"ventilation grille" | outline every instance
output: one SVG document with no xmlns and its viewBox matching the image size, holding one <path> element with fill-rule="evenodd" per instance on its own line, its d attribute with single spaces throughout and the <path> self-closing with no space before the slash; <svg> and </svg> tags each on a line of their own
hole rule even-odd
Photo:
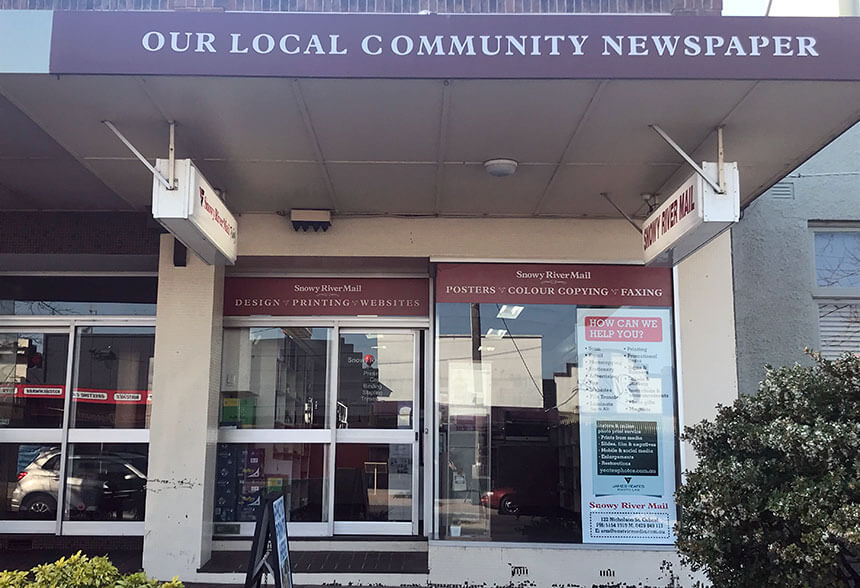
<svg viewBox="0 0 860 588">
<path fill-rule="evenodd" d="M 779 182 L 772 187 L 769 192 L 772 198 L 781 199 L 794 199 L 794 184 L 791 182 Z"/>
</svg>

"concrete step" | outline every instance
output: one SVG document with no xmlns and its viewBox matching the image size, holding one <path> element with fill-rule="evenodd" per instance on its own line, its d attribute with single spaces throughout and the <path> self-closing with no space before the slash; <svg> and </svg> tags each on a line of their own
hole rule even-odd
<svg viewBox="0 0 860 588">
<path fill-rule="evenodd" d="M 291 567 L 294 574 L 317 574 L 321 573 L 332 574 L 428 574 L 428 555 L 426 551 L 414 551 L 406 552 L 398 551 L 342 550 L 337 551 L 321 550 L 298 550 L 291 543 L 290 550 Z M 247 569 L 249 561 L 249 551 L 221 551 L 212 553 L 211 559 L 199 569 L 199 573 L 244 573 Z"/>
<path fill-rule="evenodd" d="M 306 551 L 328 551 L 401 552 L 427 552 L 428 548 L 427 538 L 421 537 L 327 537 L 325 538 L 304 538 L 298 539 L 290 538 L 289 543 L 291 552 Z M 212 548 L 213 552 L 226 552 L 237 551 L 250 552 L 252 540 L 245 538 L 240 539 L 216 539 L 213 543 Z"/>
<path fill-rule="evenodd" d="M 341 585 L 426 586 L 429 576 L 428 551 L 426 538 L 405 538 L 364 537 L 360 538 L 331 538 L 290 540 L 290 557 L 294 584 L 308 586 Z M 223 586 L 243 583 L 249 561 L 250 541 L 234 540 L 217 543 L 221 550 L 213 551 L 211 559 L 198 570 L 194 581 Z"/>
</svg>

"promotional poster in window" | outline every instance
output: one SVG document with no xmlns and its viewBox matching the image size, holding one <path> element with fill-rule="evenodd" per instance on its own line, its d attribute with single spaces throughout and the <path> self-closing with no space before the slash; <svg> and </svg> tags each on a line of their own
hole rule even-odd
<svg viewBox="0 0 860 588">
<path fill-rule="evenodd" d="M 577 331 L 579 360 L 580 436 L 583 543 L 632 543 L 670 544 L 674 542 L 673 526 L 677 517 L 673 496 L 675 487 L 674 388 L 672 365 L 671 309 L 592 309 L 579 307 L 577 311 Z"/>
</svg>

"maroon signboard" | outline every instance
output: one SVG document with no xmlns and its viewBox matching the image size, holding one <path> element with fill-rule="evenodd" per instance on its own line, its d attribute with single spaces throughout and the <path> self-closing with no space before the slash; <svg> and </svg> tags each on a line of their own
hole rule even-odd
<svg viewBox="0 0 860 588">
<path fill-rule="evenodd" d="M 500 264 L 451 264 L 438 265 L 436 281 L 436 302 L 553 304 L 623 306 L 657 306 L 666 307 L 672 305 L 672 282 L 671 269 L 618 265 Z"/>
<path fill-rule="evenodd" d="M 50 74 L 126 74 L 370 78 L 678 79 L 860 80 L 860 45 L 857 41 L 858 19 L 846 18 L 786 18 L 589 15 L 420 15 L 92 11 L 56 11 L 53 16 Z"/>
<path fill-rule="evenodd" d="M 429 316 L 429 283 L 427 279 L 415 278 L 249 278 L 229 277 L 225 279 L 224 304 L 224 316 L 358 316 L 362 315 L 383 316 Z"/>
</svg>

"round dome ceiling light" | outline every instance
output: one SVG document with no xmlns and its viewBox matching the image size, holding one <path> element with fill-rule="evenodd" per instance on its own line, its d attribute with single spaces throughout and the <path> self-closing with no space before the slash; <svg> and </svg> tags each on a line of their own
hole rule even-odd
<svg viewBox="0 0 860 588">
<path fill-rule="evenodd" d="M 516 160 L 501 158 L 487 160 L 483 165 L 488 174 L 495 177 L 507 177 L 513 175 L 516 171 L 518 164 Z"/>
</svg>

